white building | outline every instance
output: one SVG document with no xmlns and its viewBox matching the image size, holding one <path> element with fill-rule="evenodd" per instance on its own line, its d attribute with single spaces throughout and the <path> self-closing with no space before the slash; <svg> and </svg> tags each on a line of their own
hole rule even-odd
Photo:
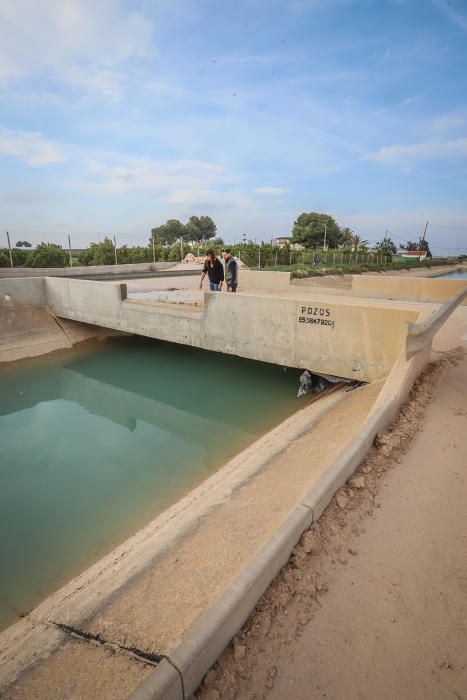
<svg viewBox="0 0 467 700">
<path fill-rule="evenodd" d="M 274 244 L 279 247 L 283 247 L 288 246 L 292 249 L 297 250 L 303 250 L 304 246 L 300 244 L 292 242 L 292 237 L 288 236 L 279 236 L 274 239 Z"/>
</svg>

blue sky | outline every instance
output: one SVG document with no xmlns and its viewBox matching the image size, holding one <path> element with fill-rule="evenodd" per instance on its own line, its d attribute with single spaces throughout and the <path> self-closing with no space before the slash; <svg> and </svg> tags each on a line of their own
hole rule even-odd
<svg viewBox="0 0 467 700">
<path fill-rule="evenodd" d="M 65 244 L 68 232 L 76 248 L 108 233 L 117 235 L 119 243 L 146 243 L 150 228 L 170 218 L 185 220 L 192 214 L 212 216 L 225 240 L 239 239 L 243 234 L 261 241 L 288 234 L 300 211 L 326 211 L 373 243 L 389 230 L 396 240 L 419 237 L 428 219 L 428 238 L 438 253 L 455 253 L 467 248 L 467 2 L 458 0 L 207 0 L 3 0 L 0 4 L 0 246 L 8 229 L 13 239 L 52 240 Z"/>
</svg>

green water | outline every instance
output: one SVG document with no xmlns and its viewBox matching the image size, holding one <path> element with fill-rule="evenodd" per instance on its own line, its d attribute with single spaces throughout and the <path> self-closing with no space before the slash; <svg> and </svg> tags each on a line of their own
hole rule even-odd
<svg viewBox="0 0 467 700">
<path fill-rule="evenodd" d="M 100 348 L 33 360 L 0 369 L 0 628 L 5 627 L 74 575 L 136 531 L 238 452 L 302 405 L 295 399 L 299 372 L 186 347 L 132 338 Z"/>
</svg>

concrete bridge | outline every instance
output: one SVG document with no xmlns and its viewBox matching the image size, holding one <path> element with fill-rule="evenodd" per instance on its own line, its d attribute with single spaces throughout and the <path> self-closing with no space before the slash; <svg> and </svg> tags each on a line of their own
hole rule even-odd
<svg viewBox="0 0 467 700">
<path fill-rule="evenodd" d="M 1 299 L 11 304 L 31 304 L 48 308 L 55 316 L 111 329 L 291 367 L 306 368 L 314 372 L 371 382 L 386 376 L 402 351 L 406 351 L 408 338 L 417 324 L 423 323 L 438 305 L 467 287 L 465 280 L 384 277 L 354 277 L 346 287 L 320 286 L 320 281 L 303 284 L 291 284 L 289 273 L 240 271 L 240 293 L 236 295 L 197 291 L 194 287 L 174 290 L 165 279 L 164 287 L 142 292 L 124 283 L 46 277 L 1 280 Z"/>
</svg>

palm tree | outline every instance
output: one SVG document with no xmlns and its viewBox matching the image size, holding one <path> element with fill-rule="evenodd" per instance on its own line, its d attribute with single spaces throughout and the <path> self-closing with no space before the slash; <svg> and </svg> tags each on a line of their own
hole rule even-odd
<svg viewBox="0 0 467 700">
<path fill-rule="evenodd" d="M 352 229 L 348 227 L 347 227 L 342 230 L 341 238 L 341 242 L 342 246 L 346 247 L 351 246 L 355 235 Z"/>
<path fill-rule="evenodd" d="M 352 241 L 352 245 L 354 250 L 361 249 L 365 249 L 368 245 L 368 241 L 364 239 L 361 238 L 358 234 L 354 234 L 353 237 Z"/>
</svg>

